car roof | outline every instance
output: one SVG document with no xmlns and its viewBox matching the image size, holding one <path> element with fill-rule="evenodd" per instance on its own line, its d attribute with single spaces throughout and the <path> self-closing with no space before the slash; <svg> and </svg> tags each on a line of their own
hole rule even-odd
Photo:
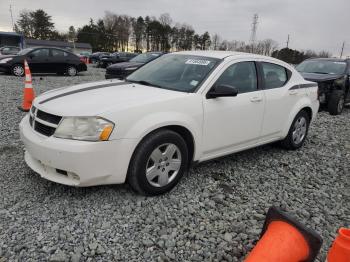
<svg viewBox="0 0 350 262">
<path fill-rule="evenodd" d="M 333 58 L 332 58 L 310 58 L 304 61 L 318 60 L 325 61 L 341 62 L 349 62 L 350 60 L 350 59 Z"/>
<path fill-rule="evenodd" d="M 260 55 L 249 53 L 240 52 L 230 51 L 223 51 L 205 50 L 201 50 L 199 51 L 182 51 L 174 53 L 176 54 L 184 54 L 189 55 L 202 56 L 214 58 L 223 59 L 229 57 L 234 57 L 236 56 L 242 58 L 267 58 L 271 59 L 273 57 L 268 57 Z"/>
</svg>

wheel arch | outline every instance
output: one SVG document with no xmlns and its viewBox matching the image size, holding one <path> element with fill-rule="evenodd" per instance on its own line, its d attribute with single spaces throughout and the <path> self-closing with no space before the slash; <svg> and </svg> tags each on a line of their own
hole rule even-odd
<svg viewBox="0 0 350 262">
<path fill-rule="evenodd" d="M 158 131 L 164 129 L 170 130 L 180 135 L 184 140 L 187 146 L 188 150 L 188 161 L 190 165 L 193 162 L 195 155 L 196 144 L 194 136 L 190 130 L 186 127 L 182 125 L 176 124 L 171 124 L 167 125 L 161 126 L 148 131 L 148 132 L 144 134 L 135 147 L 133 152 L 132 155 L 134 155 L 134 154 L 137 149 L 137 148 L 142 142 L 147 137 L 153 133 Z"/>
<path fill-rule="evenodd" d="M 294 119 L 298 113 L 304 110 L 305 111 L 306 111 L 309 117 L 310 120 L 310 124 L 313 119 L 313 117 L 314 113 L 311 105 L 305 101 L 301 101 L 291 112 L 288 118 L 287 124 L 284 129 L 283 132 L 283 138 L 288 135 L 288 133 Z"/>
</svg>

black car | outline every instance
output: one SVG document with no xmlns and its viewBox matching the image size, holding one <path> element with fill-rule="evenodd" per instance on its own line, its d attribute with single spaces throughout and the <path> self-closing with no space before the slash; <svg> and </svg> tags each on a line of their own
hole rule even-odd
<svg viewBox="0 0 350 262">
<path fill-rule="evenodd" d="M 10 55 L 17 54 L 21 49 L 19 47 L 13 46 L 4 46 L 0 48 L 0 55 Z"/>
<path fill-rule="evenodd" d="M 161 52 L 146 52 L 148 53 L 141 54 L 133 58 L 128 62 L 125 62 L 112 65 L 108 67 L 107 67 L 106 71 L 105 78 L 108 79 L 114 78 L 123 79 L 136 70 L 142 66 L 146 64 L 163 55 L 165 53 Z"/>
<path fill-rule="evenodd" d="M 98 62 L 99 60 L 100 62 L 100 57 L 103 56 L 108 56 L 111 54 L 108 52 L 96 52 L 92 54 L 89 57 L 90 62 L 94 64 Z"/>
<path fill-rule="evenodd" d="M 121 52 L 117 52 L 115 53 L 114 53 L 109 56 L 104 56 L 100 57 L 99 66 L 100 67 L 105 68 L 113 64 L 124 62 L 126 62 L 140 54 L 135 53 Z"/>
<path fill-rule="evenodd" d="M 24 76 L 24 60 L 27 60 L 29 66 L 32 73 L 55 73 L 61 75 L 66 74 L 70 76 L 75 76 L 78 72 L 83 71 L 87 71 L 87 67 L 85 63 L 76 55 L 68 51 L 56 48 L 39 47 L 35 48 L 30 48 L 24 49 L 15 55 L 0 56 L 0 72 L 11 73 L 16 76 Z"/>
<path fill-rule="evenodd" d="M 350 84 L 350 59 L 315 58 L 306 60 L 299 64 L 296 68 L 306 80 L 316 82 L 318 83 L 319 91 L 319 99 L 321 104 L 321 108 L 326 108 L 331 115 L 337 115 L 341 113 L 345 105 L 350 103 L 350 94 L 349 90 Z"/>
</svg>

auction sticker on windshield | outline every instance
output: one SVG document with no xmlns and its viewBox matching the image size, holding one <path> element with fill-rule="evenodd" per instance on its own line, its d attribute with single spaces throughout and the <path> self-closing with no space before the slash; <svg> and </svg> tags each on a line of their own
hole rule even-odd
<svg viewBox="0 0 350 262">
<path fill-rule="evenodd" d="M 184 63 L 187 64 L 198 65 L 202 65 L 206 66 L 210 64 L 211 61 L 205 60 L 189 59 Z"/>
</svg>

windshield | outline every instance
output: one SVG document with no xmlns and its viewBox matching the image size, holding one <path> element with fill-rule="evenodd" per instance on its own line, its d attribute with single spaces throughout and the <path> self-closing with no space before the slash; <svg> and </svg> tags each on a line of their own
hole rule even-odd
<svg viewBox="0 0 350 262">
<path fill-rule="evenodd" d="M 308 73 L 329 74 L 342 74 L 345 72 L 346 66 L 346 62 L 337 61 L 325 60 L 309 60 L 303 62 L 296 67 L 296 69 L 300 72 Z"/>
<path fill-rule="evenodd" d="M 22 49 L 21 51 L 16 54 L 18 55 L 25 55 L 34 49 L 30 48 L 25 48 L 27 49 Z"/>
<path fill-rule="evenodd" d="M 132 62 L 142 63 L 146 63 L 151 61 L 157 58 L 162 54 L 158 53 L 144 53 L 146 54 L 141 54 L 135 57 L 130 60 Z"/>
<path fill-rule="evenodd" d="M 214 58 L 188 55 L 168 54 L 170 55 L 165 55 L 142 67 L 130 75 L 127 79 L 127 81 L 134 82 L 138 82 L 142 84 L 168 89 L 185 92 L 191 92 L 195 91 L 214 68 L 221 60 Z"/>
</svg>

